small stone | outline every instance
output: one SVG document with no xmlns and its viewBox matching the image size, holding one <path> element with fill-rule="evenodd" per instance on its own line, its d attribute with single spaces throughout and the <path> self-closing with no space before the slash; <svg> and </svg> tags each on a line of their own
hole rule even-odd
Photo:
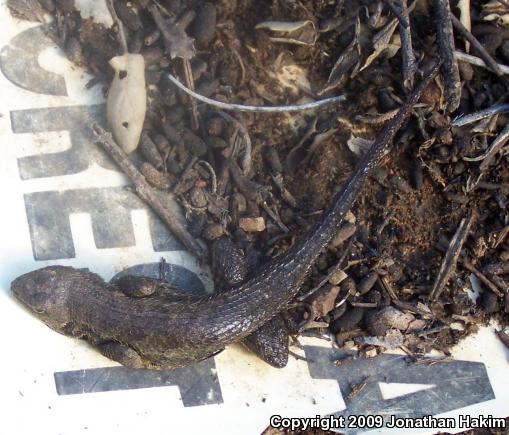
<svg viewBox="0 0 509 435">
<path fill-rule="evenodd" d="M 391 306 L 387 306 L 377 311 L 370 313 L 366 320 L 366 324 L 369 331 L 374 335 L 379 336 L 383 336 L 388 330 L 393 328 L 405 331 L 407 330 L 410 324 L 415 318 L 412 314 L 405 313 Z"/>
<path fill-rule="evenodd" d="M 224 149 L 228 147 L 228 143 L 223 139 L 219 137 L 211 136 L 210 136 L 206 138 L 206 142 L 207 144 L 210 148 L 219 149 Z"/>
<path fill-rule="evenodd" d="M 356 223 L 356 216 L 350 211 L 349 211 L 345 214 L 344 221 L 349 223 L 354 224 Z"/>
<path fill-rule="evenodd" d="M 335 303 L 335 301 L 340 291 L 340 287 L 336 286 L 329 285 L 321 289 L 311 296 L 308 301 L 311 305 L 316 315 L 316 318 L 320 318 L 324 316 L 333 310 Z"/>
<path fill-rule="evenodd" d="M 195 38 L 197 42 L 200 46 L 204 47 L 212 41 L 215 36 L 217 20 L 217 13 L 216 6 L 212 3 L 205 1 L 198 10 L 194 21 L 191 27 L 191 33 Z"/>
<path fill-rule="evenodd" d="M 449 324 L 449 328 L 452 330 L 460 331 L 464 331 L 465 330 L 465 326 L 463 323 L 459 322 L 452 322 Z"/>
<path fill-rule="evenodd" d="M 338 285 L 348 277 L 348 275 L 342 270 L 335 270 L 329 275 L 329 279 L 328 282 L 333 285 L 337 286 Z"/>
<path fill-rule="evenodd" d="M 283 167 L 278 153 L 276 148 L 273 146 L 267 146 L 264 151 L 264 154 L 265 158 L 273 173 L 280 173 L 283 171 Z"/>
<path fill-rule="evenodd" d="M 201 157 L 207 153 L 207 146 L 203 140 L 198 136 L 190 130 L 184 127 L 181 134 L 184 141 L 186 147 L 191 153 L 197 157 Z"/>
<path fill-rule="evenodd" d="M 474 70 L 472 66 L 468 63 L 459 61 L 461 62 L 458 62 L 458 66 L 460 74 L 463 80 L 467 82 L 471 80 L 472 80 L 474 74 Z"/>
<path fill-rule="evenodd" d="M 454 175 L 459 175 L 466 171 L 466 166 L 464 162 L 460 161 L 461 162 L 458 162 L 454 165 L 453 170 Z"/>
<path fill-rule="evenodd" d="M 224 226 L 218 223 L 215 223 L 207 225 L 203 231 L 203 237 L 208 240 L 214 240 L 218 239 L 224 235 L 225 234 L 225 230 Z"/>
<path fill-rule="evenodd" d="M 239 227 L 246 232 L 261 232 L 265 230 L 266 228 L 265 221 L 263 217 L 259 217 L 255 218 L 241 218 L 239 221 Z"/>
<path fill-rule="evenodd" d="M 145 178 L 149 184 L 158 189 L 165 190 L 171 188 L 171 178 L 168 173 L 162 172 L 158 170 L 151 164 L 145 161 L 140 167 L 140 171 Z"/>
<path fill-rule="evenodd" d="M 367 350 L 365 353 L 365 357 L 368 358 L 373 358 L 377 356 L 378 354 L 378 352 L 376 348 L 374 348 Z"/>
<path fill-rule="evenodd" d="M 343 332 L 352 330 L 359 324 L 362 319 L 364 315 L 365 309 L 362 307 L 349 307 L 343 315 L 337 319 L 332 323 L 330 328 L 333 333 Z"/>
<path fill-rule="evenodd" d="M 482 307 L 485 311 L 487 313 L 491 314 L 497 312 L 499 309 L 498 297 L 493 292 L 489 291 L 484 291 L 481 295 L 480 302 Z"/>
<path fill-rule="evenodd" d="M 224 119 L 218 116 L 211 116 L 206 122 L 206 127 L 208 134 L 215 137 L 220 136 L 223 134 L 225 127 L 225 123 Z"/>
<path fill-rule="evenodd" d="M 372 288 L 376 282 L 378 278 L 378 274 L 374 271 L 370 271 L 369 273 L 364 276 L 357 287 L 358 292 L 362 295 L 363 295 L 369 292 Z"/>
<path fill-rule="evenodd" d="M 397 175 L 390 177 L 390 183 L 393 187 L 401 192 L 406 193 L 410 193 L 412 190 L 412 188 L 408 181 L 402 177 Z"/>
<path fill-rule="evenodd" d="M 424 90 L 420 98 L 420 102 L 430 105 L 434 105 L 440 102 L 441 95 L 441 91 L 439 87 L 433 82 L 431 82 Z"/>
<path fill-rule="evenodd" d="M 152 164 L 156 169 L 161 170 L 164 166 L 164 162 L 162 157 L 156 145 L 152 140 L 149 135 L 147 131 L 143 131 L 140 139 L 139 149 L 146 161 Z"/>
<path fill-rule="evenodd" d="M 190 192 L 190 199 L 191 203 L 194 207 L 201 208 L 206 207 L 208 202 L 206 195 L 203 189 L 197 187 L 193 187 Z"/>
<path fill-rule="evenodd" d="M 509 259 L 509 251 L 505 250 L 499 254 L 499 256 L 500 260 L 504 261 L 508 261 Z"/>
<path fill-rule="evenodd" d="M 355 234 L 357 228 L 355 224 L 348 222 L 341 226 L 336 235 L 332 240 L 329 245 L 330 248 L 337 248 L 345 241 Z"/>
<path fill-rule="evenodd" d="M 353 340 L 349 340 L 345 342 L 342 348 L 342 349 L 346 351 L 353 350 L 356 346 L 355 342 Z"/>
<path fill-rule="evenodd" d="M 417 332 L 421 331 L 427 326 L 427 322 L 425 320 L 421 319 L 416 319 L 410 323 L 408 328 L 406 332 Z"/>
<path fill-rule="evenodd" d="M 176 124 L 183 120 L 186 114 L 186 111 L 183 106 L 179 105 L 176 105 L 171 107 L 166 111 L 166 115 L 165 117 L 167 121 L 171 124 Z"/>
</svg>

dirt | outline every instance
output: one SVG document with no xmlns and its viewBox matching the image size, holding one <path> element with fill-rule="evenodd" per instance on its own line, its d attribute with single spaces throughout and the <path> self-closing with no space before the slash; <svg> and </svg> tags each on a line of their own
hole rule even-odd
<svg viewBox="0 0 509 435">
<path fill-rule="evenodd" d="M 252 170 L 242 173 L 240 183 L 227 168 L 228 155 L 242 170 L 245 152 L 237 124 L 217 120 L 217 110 L 202 104 L 197 105 L 199 128 L 193 132 L 208 145 L 202 155 L 201 142 L 191 150 L 175 141 L 168 124 L 180 134 L 194 130 L 190 98 L 177 90 L 163 75 L 169 71 L 185 82 L 183 62 L 164 53 L 165 45 L 162 36 L 148 46 L 144 42 L 157 28 L 146 7 L 154 2 L 141 0 L 116 3 L 118 16 L 125 24 L 130 51 L 145 54 L 149 92 L 149 112 L 144 126 L 161 153 L 165 183 L 176 187 L 194 236 L 226 234 L 245 251 L 278 256 L 307 231 L 351 173 L 360 157 L 350 149 L 352 138 L 373 139 L 387 121 L 389 113 L 400 106 L 410 88 L 403 85 L 401 49 L 392 55 L 386 50 L 365 67 L 373 48 L 373 39 L 394 17 L 383 2 L 376 21 L 378 2 L 309 0 L 222 0 L 212 3 L 218 20 L 199 13 L 203 2 L 180 0 L 158 1 L 162 15 L 177 18 L 192 10 L 197 15 L 186 31 L 195 38 L 196 54 L 192 63 L 196 91 L 217 100 L 244 104 L 287 105 L 344 93 L 346 102 L 314 112 L 283 113 L 278 115 L 232 113 L 248 132 L 252 142 Z M 334 309 L 317 320 L 332 324 L 356 304 L 371 304 L 353 325 L 333 331 L 339 345 L 373 356 L 372 348 L 348 336 L 351 331 L 361 327 L 361 335 L 369 335 L 370 315 L 389 304 L 404 312 L 411 312 L 417 322 L 403 329 L 406 350 L 414 360 L 433 348 L 447 355 L 449 347 L 493 318 L 506 325 L 509 302 L 504 274 L 492 275 L 488 266 L 509 261 L 507 202 L 509 174 L 506 155 L 497 154 L 487 168 L 467 158 L 483 154 L 509 121 L 504 113 L 460 128 L 451 125 L 456 116 L 474 112 L 505 101 L 509 82 L 484 69 L 460 63 L 462 87 L 460 109 L 447 114 L 442 75 L 428 88 L 409 123 L 402 129 L 392 151 L 365 187 L 353 210 L 356 228 L 354 236 L 321 255 L 302 291 L 303 295 L 324 279 L 331 267 L 340 267 L 350 279 L 343 281 Z M 116 33 L 82 18 L 67 1 L 57 0 L 51 14 L 56 17 L 51 33 L 70 58 L 98 76 L 89 86 L 102 86 L 106 94 L 113 73 L 106 62 L 120 50 Z M 410 15 L 414 55 L 419 62 L 415 82 L 419 81 L 419 72 L 436 52 L 435 18 L 429 1 L 419 0 Z M 452 273 L 436 301 L 428 299 L 450 243 L 461 221 L 472 213 L 476 215 Z M 308 20 L 314 24 L 316 42 L 300 45 L 270 41 L 275 32 L 254 28 L 264 21 L 299 22 Z M 484 20 L 480 2 L 472 1 L 473 33 L 483 42 L 496 33 L 501 41 L 488 46 L 498 63 L 508 62 L 509 33 L 499 24 Z M 467 297 L 471 272 L 464 264 L 465 258 L 500 292 L 493 303 L 487 283 L 481 283 L 481 297 L 474 301 Z M 264 231 L 248 233 L 238 228 L 241 217 L 262 217 L 266 223 Z M 361 295 L 354 288 L 373 270 L 379 277 L 370 290 Z M 206 160 L 217 176 L 218 188 L 214 194 L 211 171 L 192 158 Z M 301 321 L 309 320 L 310 314 L 303 304 L 292 313 Z M 278 163 L 266 158 L 270 146 L 280 158 Z M 274 183 L 274 177 L 281 178 L 286 194 Z M 293 150 L 311 130 L 298 153 Z M 280 220 L 271 217 L 263 205 L 263 201 Z M 464 49 L 464 42 L 457 36 L 456 45 Z M 355 290 L 348 296 L 347 281 Z M 346 311 L 340 302 L 346 298 Z"/>
</svg>

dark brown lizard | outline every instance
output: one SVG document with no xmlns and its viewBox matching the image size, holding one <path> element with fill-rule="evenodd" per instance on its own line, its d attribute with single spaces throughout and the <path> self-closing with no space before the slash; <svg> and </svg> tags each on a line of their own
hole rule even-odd
<svg viewBox="0 0 509 435">
<path fill-rule="evenodd" d="M 14 295 L 50 327 L 64 334 L 87 339 L 109 357 L 127 366 L 172 369 L 212 356 L 229 344 L 240 341 L 265 324 L 283 310 L 297 293 L 313 263 L 335 234 L 345 215 L 354 202 L 370 173 L 388 149 L 396 133 L 406 120 L 422 92 L 437 73 L 439 66 L 434 66 L 404 104 L 396 116 L 389 121 L 348 181 L 310 232 L 283 255 L 270 261 L 262 267 L 257 275 L 238 287 L 221 291 L 206 297 L 187 296 L 172 292 L 163 285 L 152 296 L 137 298 L 122 292 L 119 286 L 107 284 L 96 274 L 67 267 L 51 266 L 28 273 L 14 280 L 11 286 Z"/>
</svg>

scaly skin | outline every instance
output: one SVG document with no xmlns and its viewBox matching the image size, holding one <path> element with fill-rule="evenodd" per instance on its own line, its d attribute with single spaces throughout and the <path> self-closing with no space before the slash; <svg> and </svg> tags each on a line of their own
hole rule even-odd
<svg viewBox="0 0 509 435">
<path fill-rule="evenodd" d="M 66 267 L 52 266 L 28 273 L 16 279 L 11 286 L 14 295 L 50 327 L 64 334 L 82 337 L 104 349 L 104 343 L 108 348 L 108 355 L 127 365 L 169 369 L 178 368 L 213 355 L 229 344 L 240 341 L 281 312 L 297 293 L 313 263 L 332 238 L 358 195 L 370 173 L 386 152 L 396 133 L 408 117 L 412 107 L 418 100 L 423 90 L 437 73 L 436 65 L 407 100 L 397 115 L 388 123 L 351 177 L 309 234 L 283 255 L 267 263 L 256 276 L 239 286 L 207 297 L 155 295 L 142 298 L 127 297 L 116 286 L 106 283 L 95 274 Z M 118 346 L 124 353 L 120 356 Z M 129 356 L 124 356 L 127 349 Z"/>
</svg>

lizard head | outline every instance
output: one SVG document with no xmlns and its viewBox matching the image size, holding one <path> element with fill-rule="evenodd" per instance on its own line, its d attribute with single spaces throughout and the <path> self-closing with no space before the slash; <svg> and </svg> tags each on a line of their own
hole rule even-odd
<svg viewBox="0 0 509 435">
<path fill-rule="evenodd" d="M 73 284 L 73 275 L 77 272 L 70 267 L 56 266 L 50 266 L 27 273 L 15 279 L 11 284 L 11 289 L 15 297 L 50 327 L 58 331 L 62 331 L 64 327 L 68 324 L 70 320 L 67 302 L 69 289 Z"/>
</svg>

